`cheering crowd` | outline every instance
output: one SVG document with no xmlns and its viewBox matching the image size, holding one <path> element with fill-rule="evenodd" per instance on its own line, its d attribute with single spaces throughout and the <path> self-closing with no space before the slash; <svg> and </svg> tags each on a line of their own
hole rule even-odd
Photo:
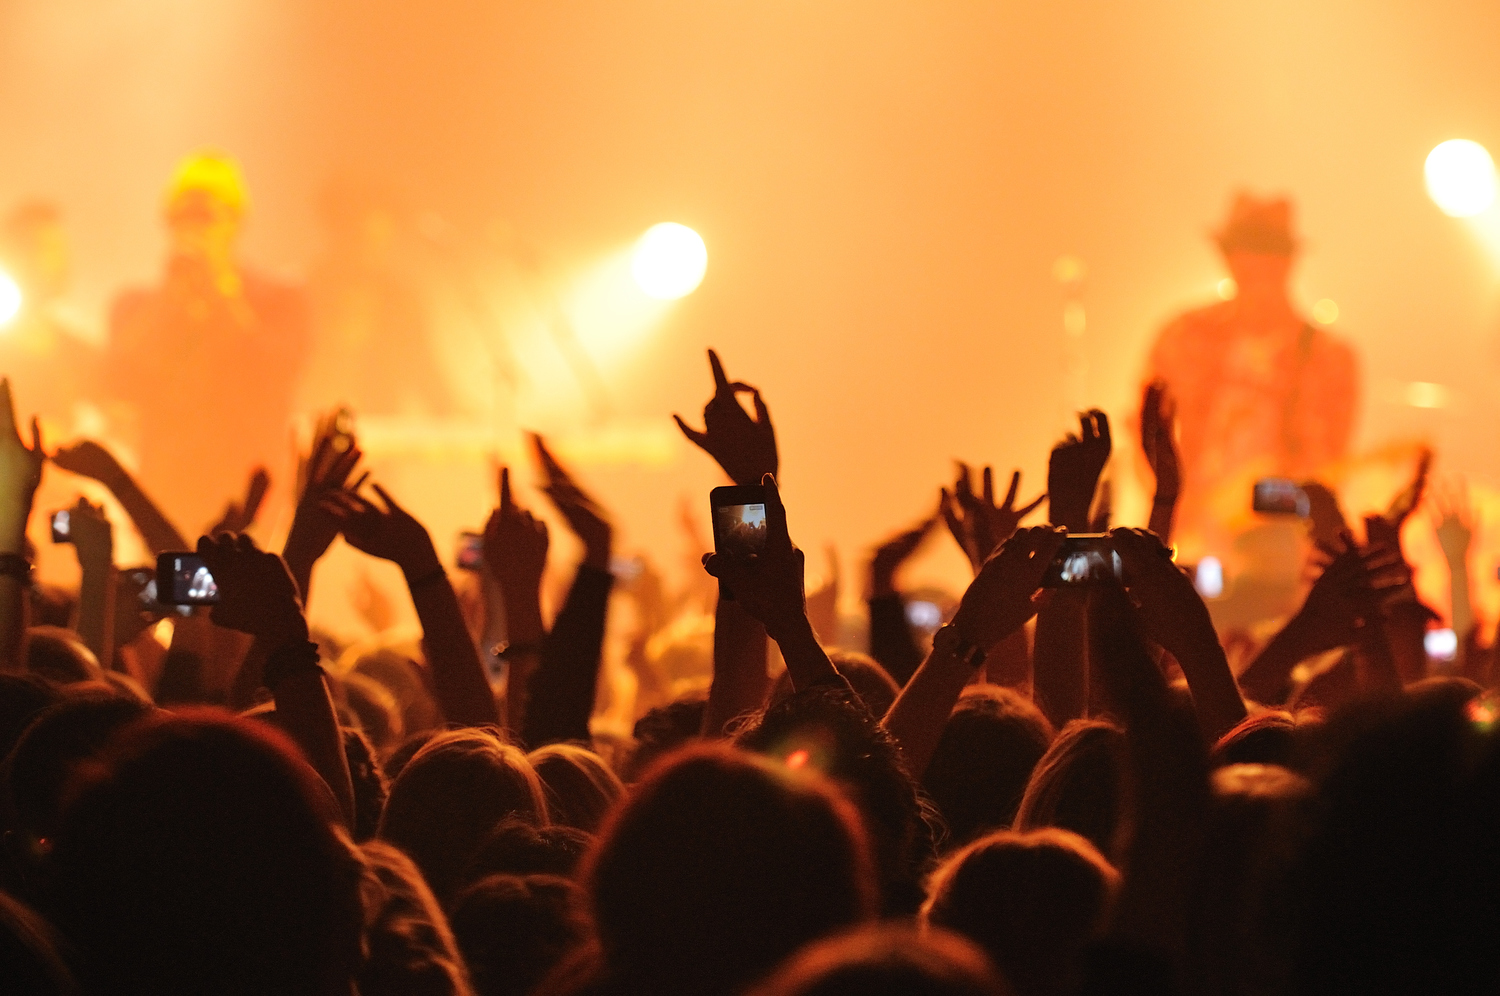
<svg viewBox="0 0 1500 996">
<path fill-rule="evenodd" d="M 841 647 L 822 592 L 805 592 L 796 509 L 781 502 L 770 405 L 709 355 L 716 386 L 699 427 L 677 422 L 734 484 L 765 488 L 765 545 L 757 554 L 705 553 L 703 567 L 720 588 L 694 641 L 691 597 L 670 598 L 653 576 L 617 577 L 608 496 L 590 494 L 535 436 L 541 494 L 522 495 L 502 469 L 477 574 L 446 569 L 426 528 L 363 470 L 356 432 L 335 414 L 325 418 L 304 461 L 292 526 L 278 552 L 250 540 L 256 489 L 193 545 L 106 447 L 82 441 L 47 454 L 0 385 L 0 738 L 5 847 L 0 872 L 0 990 L 7 993 L 446 994 L 940 994 L 1494 992 L 1500 981 L 1500 773 L 1491 635 L 1469 626 L 1453 663 L 1434 666 L 1423 645 L 1434 614 L 1415 595 L 1401 526 L 1426 506 L 1427 461 L 1386 511 L 1351 527 L 1325 508 L 1312 520 L 1301 607 L 1261 637 L 1223 634 L 1169 544 L 1183 474 L 1171 399 L 1156 385 L 1144 397 L 1138 444 L 1156 482 L 1149 529 L 1112 526 L 1099 479 L 1120 438 L 1097 410 L 1051 451 L 1045 498 L 1018 504 L 1019 474 L 999 496 L 991 469 L 962 468 L 933 516 L 879 543 L 868 565 L 868 647 Z M 83 581 L 76 592 L 32 584 L 26 529 L 46 462 L 107 487 L 153 553 L 196 550 L 213 578 L 217 604 L 180 610 L 158 604 L 166 579 L 115 566 L 114 524 L 83 498 L 68 516 Z M 338 536 L 360 552 L 399 566 L 423 629 L 420 647 L 340 648 L 306 624 L 315 565 Z M 939 628 L 912 626 L 902 569 L 923 542 L 945 529 L 969 559 L 974 578 Z M 608 614 L 632 600 L 633 735 L 617 736 L 597 722 L 613 695 L 600 683 Z M 542 612 L 550 536 L 537 501 L 552 505 L 584 550 L 555 616 Z M 1077 534 L 1097 534 L 1119 571 L 1059 584 L 1053 563 Z M 1463 547 L 1453 557 L 1455 598 L 1465 593 Z"/>
</svg>

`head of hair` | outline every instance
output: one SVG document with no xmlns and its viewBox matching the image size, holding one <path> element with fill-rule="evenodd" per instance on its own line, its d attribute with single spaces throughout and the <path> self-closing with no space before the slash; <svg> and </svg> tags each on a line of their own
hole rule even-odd
<svg viewBox="0 0 1500 996">
<path fill-rule="evenodd" d="M 425 681 L 422 667 L 408 655 L 388 646 L 373 649 L 354 647 L 345 652 L 340 663 L 349 665 L 341 670 L 373 679 L 393 695 L 400 713 L 400 727 L 406 736 L 439 728 L 442 723 L 441 711 Z"/>
<path fill-rule="evenodd" d="M 0 769 L 4 784 L 7 846 L 18 871 L 29 872 L 49 847 L 60 820 L 65 787 L 81 765 L 103 749 L 118 730 L 147 712 L 149 707 L 131 699 L 100 694 L 73 696 L 45 710 L 29 725 Z"/>
<path fill-rule="evenodd" d="M 45 679 L 33 674 L 17 674 L 0 672 L 0 756 L 8 755 L 32 720 L 44 710 L 63 699 L 62 693 Z"/>
<path fill-rule="evenodd" d="M 67 629 L 72 619 L 77 600 L 73 592 L 56 585 L 39 583 L 32 586 L 29 593 L 29 605 L 31 612 L 31 622 L 33 626 L 50 626 Z"/>
<path fill-rule="evenodd" d="M 401 713 L 394 694 L 384 685 L 367 675 L 351 671 L 339 677 L 334 685 L 343 705 L 347 708 L 380 756 L 387 754 L 401 742 L 403 732 Z"/>
<path fill-rule="evenodd" d="M 1016 830 L 1026 831 L 1055 826 L 1083 835 L 1105 856 L 1114 856 L 1121 812 L 1125 757 L 1124 732 L 1108 722 L 1074 719 L 1061 730 L 1034 769 L 1013 825 Z"/>
<path fill-rule="evenodd" d="M 31 626 L 26 633 L 26 670 L 59 685 L 65 685 L 102 679 L 103 671 L 97 658 L 75 631 L 55 626 Z"/>
<path fill-rule="evenodd" d="M 636 743 L 628 768 L 624 773 L 626 782 L 634 782 L 653 764 L 664 755 L 700 737 L 707 704 L 706 694 L 694 693 L 662 706 L 653 708 L 634 723 L 633 734 Z"/>
<path fill-rule="evenodd" d="M 51 926 L 37 913 L 16 899 L 0 891 L 0 979 L 4 979 L 6 991 L 21 996 L 73 996 L 79 991 L 76 982 L 60 951 L 60 940 Z"/>
<path fill-rule="evenodd" d="M 754 980 L 808 941 L 870 917 L 876 909 L 876 890 L 860 820 L 852 806 L 825 780 L 719 744 L 685 748 L 649 771 L 632 796 L 608 818 L 580 873 L 588 891 L 605 973 L 622 992 L 730 992 Z"/>
<path fill-rule="evenodd" d="M 900 759 L 893 739 L 859 699 L 839 684 L 818 685 L 795 694 L 752 718 L 736 735 L 735 744 L 784 764 L 804 764 L 835 780 L 861 812 L 874 846 L 885 914 L 911 914 L 921 902 L 921 872 L 934 853 L 935 832 L 914 783 Z"/>
<path fill-rule="evenodd" d="M 829 660 L 854 689 L 874 717 L 883 718 L 899 693 L 900 687 L 886 669 L 868 654 L 852 651 L 835 649 L 828 652 Z M 775 703 L 788 697 L 794 692 L 789 671 L 783 671 L 773 687 L 769 701 Z"/>
<path fill-rule="evenodd" d="M 185 158 L 177 165 L 165 195 L 165 206 L 169 215 L 178 210 L 191 199 L 204 198 L 237 219 L 243 216 L 248 206 L 248 194 L 239 165 L 234 159 L 217 150 L 202 150 Z"/>
<path fill-rule="evenodd" d="M 1085 949 L 1103 930 L 1119 883 L 1119 875 L 1091 843 L 1076 833 L 1054 827 L 1027 833 L 1002 831 L 986 836 L 949 856 L 932 876 L 929 897 L 922 911 L 923 921 L 953 930 L 974 941 L 990 955 L 1017 992 L 1026 995 L 1071 992 L 1081 982 Z"/>
<path fill-rule="evenodd" d="M 398 849 L 380 841 L 369 841 L 360 847 L 363 864 L 361 889 L 364 905 L 364 957 L 357 976 L 359 996 L 466 996 L 470 991 L 463 961 L 445 915 L 414 863 Z"/>
<path fill-rule="evenodd" d="M 65 809 L 51 858 L 53 920 L 79 950 L 86 989 L 102 992 L 332 993 L 346 990 L 357 961 L 361 920 L 358 863 L 347 840 L 335 826 L 336 813 L 328 793 L 288 739 L 266 725 L 215 709 L 142 716 L 117 733 Z"/>
<path fill-rule="evenodd" d="M 1248 716 L 1219 739 L 1211 753 L 1211 765 L 1216 766 L 1239 764 L 1260 764 L 1289 765 L 1294 753 L 1296 723 L 1291 713 L 1280 710 L 1266 710 Z"/>
<path fill-rule="evenodd" d="M 1053 737 L 1052 725 L 1031 701 L 1000 685 L 978 685 L 965 690 L 944 725 L 937 748 L 921 782 L 942 815 L 950 832 L 949 845 L 960 846 L 992 830 L 1011 826 L 1035 765 L 1044 755 Z"/>
<path fill-rule="evenodd" d="M 362 730 L 345 727 L 340 730 L 351 778 L 355 807 L 355 821 L 351 830 L 355 840 L 361 842 L 369 840 L 377 834 L 381 817 L 389 794 L 389 785 L 373 745 Z"/>
<path fill-rule="evenodd" d="M 465 888 L 455 900 L 450 924 L 469 969 L 475 991 L 481 996 L 526 996 L 571 951 L 584 943 L 588 936 L 587 897 L 581 888 L 569 879 L 554 875 L 490 875 Z"/>
<path fill-rule="evenodd" d="M 541 782 L 523 753 L 486 729 L 468 728 L 436 734 L 416 753 L 392 783 L 380 827 L 380 837 L 399 846 L 413 858 L 440 900 L 450 899 L 461 883 L 461 874 L 488 835 L 501 820 L 513 814 L 541 825 L 549 821 Z"/>
<path fill-rule="evenodd" d="M 583 856 L 594 841 L 594 836 L 570 826 L 556 824 L 538 827 L 523 819 L 512 816 L 505 819 L 487 836 L 468 865 L 463 876 L 465 882 L 472 882 L 490 875 L 524 875 L 540 874 L 572 877 Z"/>
<path fill-rule="evenodd" d="M 574 744 L 558 743 L 545 746 L 531 752 L 527 757 L 544 784 L 553 820 L 592 834 L 597 830 L 606 813 L 625 793 L 624 784 L 597 754 L 585 747 Z"/>
<path fill-rule="evenodd" d="M 885 923 L 861 928 L 814 943 L 803 949 L 752 991 L 751 996 L 1006 996 L 1010 991 L 982 951 L 967 939 L 939 928 L 920 931 L 904 924 Z"/>
</svg>

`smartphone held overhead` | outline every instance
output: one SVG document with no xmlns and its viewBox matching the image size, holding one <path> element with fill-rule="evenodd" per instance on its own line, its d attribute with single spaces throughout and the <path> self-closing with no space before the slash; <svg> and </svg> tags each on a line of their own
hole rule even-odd
<svg viewBox="0 0 1500 996">
<path fill-rule="evenodd" d="M 718 487 L 711 492 L 712 521 L 716 553 L 745 558 L 765 550 L 768 529 L 766 487 L 759 485 Z"/>
<path fill-rule="evenodd" d="M 1057 588 L 1081 586 L 1097 586 L 1120 582 L 1123 574 L 1121 561 L 1108 534 L 1070 534 L 1063 541 L 1042 579 L 1043 588 Z"/>
<path fill-rule="evenodd" d="M 180 552 L 169 552 L 159 554 L 156 573 L 156 597 L 159 604 L 180 606 L 213 605 L 219 601 L 219 591 L 217 583 L 203 558 L 196 553 Z"/>
</svg>

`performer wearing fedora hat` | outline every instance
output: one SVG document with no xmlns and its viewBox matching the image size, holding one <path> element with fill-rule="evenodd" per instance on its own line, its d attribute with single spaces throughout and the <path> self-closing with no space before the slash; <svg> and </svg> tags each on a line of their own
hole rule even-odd
<svg viewBox="0 0 1500 996">
<path fill-rule="evenodd" d="M 1228 220 L 1214 235 L 1236 289 L 1227 300 L 1179 315 L 1161 331 L 1148 360 L 1148 381 L 1163 381 L 1176 408 L 1182 477 L 1175 537 L 1189 560 L 1225 550 L 1231 523 L 1248 511 L 1250 486 L 1257 477 L 1274 476 L 1305 480 L 1347 453 L 1357 407 L 1359 376 L 1355 353 L 1347 343 L 1306 321 L 1289 298 L 1288 280 L 1298 249 L 1291 222 L 1292 206 L 1286 198 L 1262 200 L 1242 192 L 1235 197 Z"/>
</svg>

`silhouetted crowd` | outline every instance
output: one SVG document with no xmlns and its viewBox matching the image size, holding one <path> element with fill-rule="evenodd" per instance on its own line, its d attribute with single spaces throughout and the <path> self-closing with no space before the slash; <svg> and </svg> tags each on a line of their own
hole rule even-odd
<svg viewBox="0 0 1500 996">
<path fill-rule="evenodd" d="M 1451 661 L 1427 655 L 1437 616 L 1415 594 L 1402 527 L 1432 510 L 1425 457 L 1387 511 L 1351 528 L 1331 501 L 1292 521 L 1306 564 L 1294 611 L 1258 628 L 1221 628 L 1169 543 L 1182 475 L 1170 400 L 1158 384 L 1145 393 L 1138 444 L 1156 482 L 1150 529 L 1114 526 L 1100 477 L 1119 442 L 1099 411 L 1052 449 L 1045 499 L 1018 504 L 1019 473 L 1001 496 L 990 471 L 962 467 L 930 517 L 880 542 L 868 563 L 865 618 L 839 620 L 836 593 L 805 590 L 796 509 L 780 499 L 778 447 L 767 402 L 709 355 L 716 383 L 700 430 L 679 419 L 683 432 L 765 508 L 759 552 L 703 551 L 704 584 L 672 592 L 650 562 L 618 558 L 607 497 L 590 494 L 537 436 L 529 440 L 543 486 L 529 497 L 503 471 L 474 569 L 448 569 L 426 528 L 362 470 L 357 431 L 343 412 L 327 415 L 302 463 L 291 530 L 276 553 L 250 539 L 264 480 L 193 545 L 105 445 L 80 441 L 48 455 L 0 386 L 0 745 L 5 847 L 0 872 L 0 992 L 11 994 L 719 994 L 1466 993 L 1500 988 L 1500 773 L 1492 637 L 1467 624 Z M 422 628 L 420 643 L 380 638 L 344 648 L 306 622 L 318 562 L 336 539 L 400 568 Z M 116 524 L 85 498 L 67 511 L 82 578 L 76 592 L 33 583 L 26 531 L 46 461 L 107 488 L 132 522 Z M 905 588 L 903 564 L 945 530 L 970 561 L 974 580 L 948 605 Z M 175 606 L 165 575 L 115 566 L 114 531 L 126 527 L 155 554 L 196 555 L 211 578 Z M 550 504 L 584 551 L 554 615 L 542 610 L 550 539 L 538 502 Z M 1466 599 L 1468 528 L 1451 514 L 1446 533 L 1456 599 Z M 620 667 L 605 666 L 611 613 L 632 619 Z M 601 718 L 625 711 L 630 734 Z"/>
</svg>

